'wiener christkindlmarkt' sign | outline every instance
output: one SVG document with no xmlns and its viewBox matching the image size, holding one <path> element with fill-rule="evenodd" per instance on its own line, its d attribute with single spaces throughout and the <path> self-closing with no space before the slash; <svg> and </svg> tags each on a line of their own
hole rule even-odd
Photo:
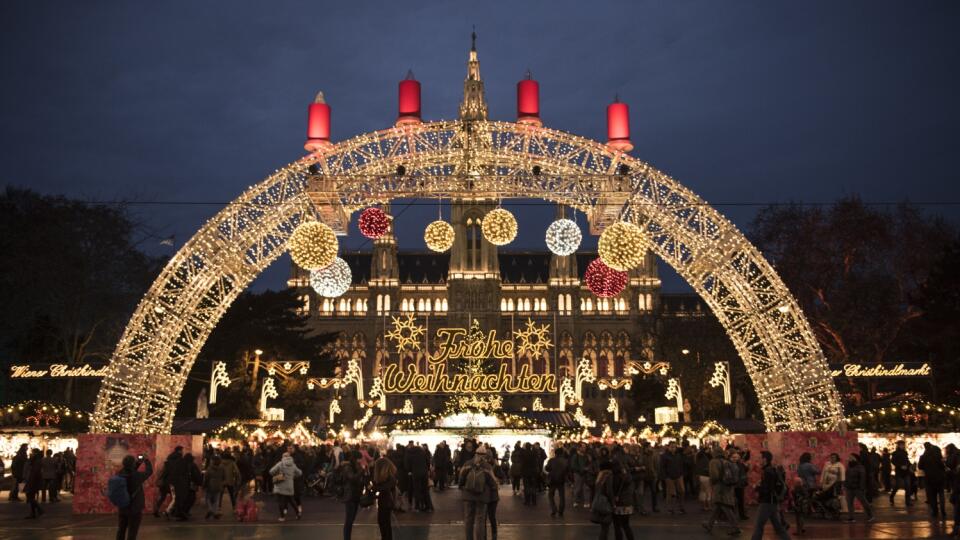
<svg viewBox="0 0 960 540">
<path fill-rule="evenodd" d="M 932 375 L 932 370 L 928 363 L 898 363 L 894 365 L 888 366 L 881 364 L 853 364 L 831 365 L 831 373 L 833 377 L 861 378 L 882 378 L 905 377 L 927 377 Z"/>
<path fill-rule="evenodd" d="M 104 377 L 108 366 L 104 366 L 94 367 L 88 364 L 80 366 L 72 366 L 64 364 L 52 364 L 41 367 L 35 368 L 30 365 L 15 365 L 10 367 L 11 379 L 30 379 L 53 378 L 93 378 Z"/>
</svg>

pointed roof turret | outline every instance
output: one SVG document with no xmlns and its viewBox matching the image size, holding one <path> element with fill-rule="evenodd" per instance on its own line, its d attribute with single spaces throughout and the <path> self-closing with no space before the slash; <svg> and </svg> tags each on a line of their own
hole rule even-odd
<svg viewBox="0 0 960 540">
<path fill-rule="evenodd" d="M 464 82 L 464 98 L 459 111 L 461 120 L 470 121 L 487 120 L 487 105 L 485 101 L 483 81 L 480 76 L 480 67 L 476 47 L 476 34 L 474 30 L 471 35 L 471 47 L 468 58 L 468 69 L 467 76 Z"/>
</svg>

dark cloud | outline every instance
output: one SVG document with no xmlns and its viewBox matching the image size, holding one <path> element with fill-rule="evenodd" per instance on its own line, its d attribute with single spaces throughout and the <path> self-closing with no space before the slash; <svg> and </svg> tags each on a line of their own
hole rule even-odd
<svg viewBox="0 0 960 540">
<path fill-rule="evenodd" d="M 454 118 L 460 95 L 470 28 L 475 23 L 492 117 L 512 119 L 515 83 L 529 67 L 541 82 L 543 117 L 548 125 L 601 140 L 605 106 L 616 92 L 631 105 L 636 155 L 667 171 L 711 202 L 826 201 L 854 192 L 869 200 L 960 201 L 953 162 L 957 144 L 960 49 L 956 36 L 960 7 L 956 2 L 572 2 L 371 2 L 66 2 L 9 1 L 0 5 L 0 181 L 46 192 L 104 199 L 226 201 L 302 152 L 305 106 L 321 88 L 334 108 L 334 137 L 340 139 L 386 126 L 394 120 L 396 83 L 410 67 L 424 85 L 424 114 L 431 118 Z M 137 210 L 151 231 L 185 240 L 217 207 L 141 207 Z M 553 210 L 524 213 L 525 228 L 517 247 L 540 248 L 542 230 Z M 432 210 L 416 206 L 405 213 L 404 243 L 415 247 Z M 287 268 L 276 264 L 258 286 L 281 286 Z M 750 208 L 720 207 L 742 228 L 750 220 Z"/>
</svg>

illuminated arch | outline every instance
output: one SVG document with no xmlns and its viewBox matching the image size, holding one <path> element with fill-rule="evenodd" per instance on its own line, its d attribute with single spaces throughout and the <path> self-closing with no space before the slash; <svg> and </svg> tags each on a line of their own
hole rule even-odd
<svg viewBox="0 0 960 540">
<path fill-rule="evenodd" d="M 470 192 L 476 196 L 542 198 L 586 212 L 596 230 L 620 218 L 634 222 L 648 234 L 652 251 L 673 267 L 706 301 L 728 333 L 755 385 L 768 430 L 834 428 L 842 417 L 839 398 L 822 353 L 798 305 L 767 261 L 728 220 L 681 184 L 647 164 L 600 143 L 555 130 L 507 122 L 451 121 L 399 127 L 357 136 L 287 166 L 252 187 L 207 222 L 167 264 L 134 313 L 114 353 L 100 391 L 92 423 L 94 432 L 168 433 L 188 374 L 205 340 L 234 299 L 280 254 L 297 224 L 316 218 L 343 232 L 352 211 L 400 197 L 455 196 Z M 307 167 L 316 164 L 320 174 L 311 174 Z M 406 174 L 397 177 L 397 166 L 403 164 Z M 535 164 L 543 173 L 531 174 Z"/>
</svg>

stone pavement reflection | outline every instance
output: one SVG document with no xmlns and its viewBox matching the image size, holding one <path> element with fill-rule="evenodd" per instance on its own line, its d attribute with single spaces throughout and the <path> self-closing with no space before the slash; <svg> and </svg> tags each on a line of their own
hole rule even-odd
<svg viewBox="0 0 960 540">
<path fill-rule="evenodd" d="M 186 523 L 170 522 L 146 514 L 139 538 L 146 539 L 211 540 L 232 538 L 249 539 L 336 539 L 342 536 L 343 506 L 328 498 L 306 498 L 304 520 L 276 523 L 277 508 L 271 499 L 265 499 L 260 522 L 253 524 L 234 523 L 230 516 L 218 521 L 203 521 L 204 509 L 199 505 L 193 513 L 201 518 Z M 898 497 L 897 508 L 891 508 L 884 497 L 877 498 L 877 523 L 863 524 L 861 514 L 857 523 L 809 520 L 805 535 L 790 535 L 794 538 L 825 539 L 876 538 L 880 539 L 947 538 L 952 522 L 933 522 L 928 519 L 925 504 L 917 504 L 909 512 L 903 508 L 902 497 Z M 5 495 L 0 498 L 0 539 L 87 540 L 114 538 L 115 516 L 74 516 L 70 515 L 69 496 L 63 503 L 46 505 L 48 513 L 40 520 L 27 520 L 23 518 L 27 511 L 26 503 L 7 503 Z M 598 537 L 599 527 L 589 522 L 587 510 L 568 508 L 563 519 L 550 517 L 548 501 L 541 495 L 535 508 L 524 507 L 519 497 L 513 497 L 508 486 L 503 486 L 498 511 L 500 522 L 499 540 L 575 540 Z M 431 492 L 437 512 L 426 514 L 409 512 L 395 515 L 395 538 L 399 540 L 443 540 L 464 538 L 458 489 L 451 489 L 443 493 Z M 653 539 L 698 538 L 729 538 L 719 526 L 711 536 L 699 527 L 704 517 L 695 501 L 687 501 L 688 515 L 675 517 L 664 513 L 649 516 L 634 516 L 630 521 L 636 538 Z M 379 539 L 374 508 L 361 511 L 354 529 L 353 539 Z M 749 538 L 753 522 L 744 522 L 744 533 L 740 538 Z M 775 538 L 769 525 L 765 538 Z"/>
</svg>

